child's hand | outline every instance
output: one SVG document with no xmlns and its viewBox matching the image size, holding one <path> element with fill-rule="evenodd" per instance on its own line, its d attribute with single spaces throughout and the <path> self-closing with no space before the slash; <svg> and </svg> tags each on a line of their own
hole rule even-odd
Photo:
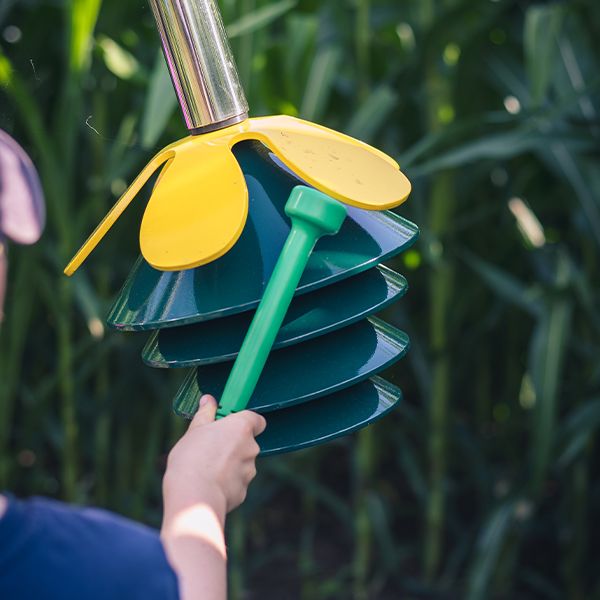
<svg viewBox="0 0 600 600">
<path fill-rule="evenodd" d="M 244 501 L 249 483 L 256 476 L 255 460 L 260 448 L 254 438 L 265 429 L 266 421 L 261 415 L 248 411 L 243 411 L 215 421 L 217 403 L 212 396 L 204 395 L 200 401 L 200 407 L 187 431 L 170 452 L 163 484 L 165 501 L 174 496 L 191 498 L 196 496 L 204 501 L 216 502 L 215 510 L 229 512 Z"/>
<path fill-rule="evenodd" d="M 249 484 L 256 474 L 255 459 L 260 449 L 254 438 L 265 429 L 266 423 L 264 417 L 249 411 L 243 411 L 215 421 L 217 403 L 212 396 L 202 396 L 200 408 L 186 432 L 170 452 L 163 482 L 164 513 L 161 535 L 166 553 L 178 576 L 181 599 L 186 600 L 226 600 L 226 554 L 223 528 L 226 514 L 244 501 Z"/>
</svg>

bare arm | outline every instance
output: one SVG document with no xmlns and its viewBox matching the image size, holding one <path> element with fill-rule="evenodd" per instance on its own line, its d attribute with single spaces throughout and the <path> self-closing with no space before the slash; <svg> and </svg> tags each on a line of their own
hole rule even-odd
<svg viewBox="0 0 600 600">
<path fill-rule="evenodd" d="M 164 513 L 161 536 L 168 558 L 178 575 L 182 600 L 226 600 L 226 553 L 224 535 L 225 515 L 245 500 L 247 487 L 256 474 L 255 461 L 259 449 L 254 437 L 265 429 L 265 418 L 246 410 L 215 422 L 216 400 L 210 396 L 202 396 L 200 408 L 186 433 L 171 451 L 163 483 Z"/>
</svg>

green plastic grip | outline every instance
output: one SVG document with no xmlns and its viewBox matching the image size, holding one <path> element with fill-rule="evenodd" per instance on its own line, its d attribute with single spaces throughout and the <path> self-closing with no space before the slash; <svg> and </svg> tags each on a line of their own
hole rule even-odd
<svg viewBox="0 0 600 600">
<path fill-rule="evenodd" d="M 317 240 L 324 235 L 333 235 L 338 232 L 347 214 L 345 205 L 316 190 L 305 186 L 297 186 L 292 191 L 285 207 L 286 214 L 290 217 L 292 226 L 257 310 L 249 328 L 225 386 L 218 408 L 217 417 L 222 417 L 245 409 L 257 384 L 273 344 Z"/>
</svg>

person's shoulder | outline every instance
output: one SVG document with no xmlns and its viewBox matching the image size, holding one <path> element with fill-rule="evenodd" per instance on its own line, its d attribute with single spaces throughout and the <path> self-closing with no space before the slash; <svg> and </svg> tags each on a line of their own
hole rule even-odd
<svg viewBox="0 0 600 600">
<path fill-rule="evenodd" d="M 85 559 L 91 564 L 96 566 L 100 560 L 106 569 L 122 575 L 143 575 L 161 569 L 170 570 L 158 531 L 147 526 L 103 509 L 95 508 L 70 506 L 57 501 L 34 497 L 30 502 L 34 511 L 43 516 L 39 520 L 44 522 L 44 526 L 49 534 L 63 538 L 65 543 L 76 544 L 79 550 L 86 553 Z"/>
<path fill-rule="evenodd" d="M 82 507 L 74 506 L 55 500 L 38 497 L 34 497 L 25 502 L 31 515 L 44 522 L 45 527 L 57 528 L 58 533 L 67 531 L 76 532 L 83 536 L 90 537 L 90 541 L 112 543 L 119 542 L 120 547 L 142 544 L 149 550 L 156 550 L 157 545 L 161 547 L 158 531 L 147 526 L 103 509 L 92 507 Z M 63 527 L 58 529 L 59 524 Z"/>
<path fill-rule="evenodd" d="M 36 497 L 22 503 L 23 507 L 23 516 L 31 533 L 27 544 L 32 552 L 23 560 L 36 561 L 45 568 L 53 582 L 64 572 L 65 580 L 60 584 L 71 586 L 79 594 L 88 587 L 85 597 L 102 598 L 177 598 L 177 578 L 167 560 L 158 531 L 105 510 L 94 508 L 73 507 L 54 500 Z M 91 590 L 95 595 L 89 596 Z"/>
</svg>

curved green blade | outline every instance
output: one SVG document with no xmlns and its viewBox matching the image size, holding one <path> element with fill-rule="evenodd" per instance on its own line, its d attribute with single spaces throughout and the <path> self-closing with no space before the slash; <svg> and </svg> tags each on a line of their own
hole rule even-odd
<svg viewBox="0 0 600 600">
<path fill-rule="evenodd" d="M 118 329 L 133 330 L 147 330 L 189 324 L 256 309 L 290 229 L 289 221 L 283 210 L 292 188 L 300 181 L 275 165 L 272 159 L 248 145 L 240 144 L 234 150 L 245 174 L 250 197 L 249 218 L 243 233 L 236 245 L 223 257 L 205 266 L 181 272 L 161 272 L 152 268 L 140 258 L 132 270 L 108 316 L 108 324 Z M 297 290 L 297 294 L 308 292 L 364 271 L 408 248 L 418 238 L 418 228 L 410 222 L 388 211 L 374 212 L 348 207 L 348 216 L 336 238 L 323 238 L 316 245 Z M 208 201 L 203 196 L 199 189 L 199 201 Z"/>
<path fill-rule="evenodd" d="M 401 358 L 408 351 L 409 339 L 405 333 L 378 319 L 372 317 L 324 336 L 296 345 L 274 351 L 270 355 L 247 408 L 259 412 L 268 412 L 314 399 L 350 386 L 383 370 Z M 201 393 L 209 393 L 220 399 L 232 365 L 225 363 L 193 369 L 182 385 L 173 402 L 174 412 L 189 419 L 195 414 Z"/>
<path fill-rule="evenodd" d="M 363 273 L 313 292 L 294 298 L 274 344 L 273 349 L 281 348 L 306 341 L 349 325 L 380 311 L 404 295 L 408 286 L 405 277 L 382 265 Z M 255 312 L 248 311 L 233 316 L 182 327 L 162 329 L 154 333 L 144 348 L 142 355 L 145 362 L 153 367 L 191 367 L 229 361 L 236 357 Z"/>
<path fill-rule="evenodd" d="M 317 400 L 266 414 L 267 428 L 257 439 L 263 456 L 292 451 L 324 443 L 362 428 L 380 418 L 397 406 L 402 398 L 402 391 L 378 376 L 368 380 L 360 383 L 335 394 Z"/>
</svg>

